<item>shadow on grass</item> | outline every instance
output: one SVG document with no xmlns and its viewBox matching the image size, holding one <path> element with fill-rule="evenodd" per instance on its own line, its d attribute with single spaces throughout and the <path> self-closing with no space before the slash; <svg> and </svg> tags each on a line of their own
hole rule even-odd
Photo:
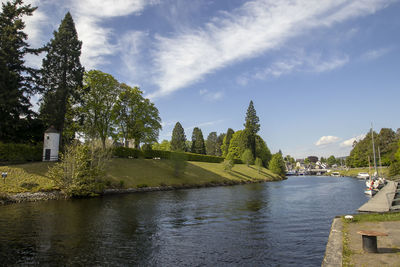
<svg viewBox="0 0 400 267">
<path fill-rule="evenodd" d="M 254 180 L 253 178 L 249 176 L 237 171 L 231 170 L 231 174 L 233 175 L 233 173 L 237 174 L 233 176 L 239 177 L 239 175 L 243 177 L 240 178 L 250 180 Z"/>
<path fill-rule="evenodd" d="M 250 166 L 248 167 L 254 170 L 267 177 L 270 178 L 274 179 L 275 177 L 272 175 L 262 170 L 259 171 L 258 168 L 257 168 Z"/>
</svg>

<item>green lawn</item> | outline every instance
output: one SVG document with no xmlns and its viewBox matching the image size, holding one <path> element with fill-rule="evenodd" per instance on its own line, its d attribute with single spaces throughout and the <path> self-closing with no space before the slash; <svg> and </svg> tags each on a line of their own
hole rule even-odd
<svg viewBox="0 0 400 267">
<path fill-rule="evenodd" d="M 254 166 L 247 166 L 243 164 L 237 164 L 229 173 L 223 170 L 222 164 L 201 162 L 188 162 L 183 175 L 179 177 L 174 177 L 174 170 L 171 164 L 168 160 L 136 159 L 113 159 L 107 171 L 107 178 L 118 184 L 122 180 L 125 188 L 136 187 L 145 185 L 150 187 L 164 185 L 200 185 L 210 183 L 233 183 L 242 181 L 267 180 L 280 180 L 278 176 L 263 168 L 260 174 Z"/>
<path fill-rule="evenodd" d="M 243 164 L 237 164 L 229 173 L 223 170 L 222 164 L 199 162 L 188 162 L 184 172 L 180 177 L 175 177 L 173 168 L 169 160 L 136 159 L 112 159 L 106 170 L 106 175 L 105 179 L 108 185 L 115 187 L 133 188 L 140 187 L 171 186 L 179 186 L 183 185 L 192 186 L 208 184 L 220 184 L 222 183 L 231 184 L 244 181 L 254 181 L 281 180 L 278 176 L 263 167 L 260 174 L 255 166 L 247 166 Z M 0 172 L 8 172 L 8 176 L 4 182 L 0 178 L 0 193 L 10 193 L 46 191 L 54 189 L 57 189 L 52 181 L 46 177 L 47 172 L 49 167 L 53 166 L 55 163 L 36 162 L 32 163 L 4 166 L 0 166 Z"/>
<path fill-rule="evenodd" d="M 40 191 L 46 191 L 56 189 L 53 181 L 47 178 L 46 175 L 48 168 L 54 165 L 54 163 L 42 162 L 38 162 L 34 163 L 30 163 L 14 165 L 4 166 L 0 166 L 0 172 L 6 172 L 9 174 L 5 180 L 1 178 L 0 181 L 0 192 L 3 193 L 35 192 Z"/>
</svg>

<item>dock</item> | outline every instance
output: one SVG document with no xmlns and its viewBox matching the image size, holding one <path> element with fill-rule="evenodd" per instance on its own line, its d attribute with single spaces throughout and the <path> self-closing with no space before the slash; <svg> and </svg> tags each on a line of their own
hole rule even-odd
<svg viewBox="0 0 400 267">
<path fill-rule="evenodd" d="M 360 212 L 386 212 L 391 211 L 400 210 L 400 201 L 399 197 L 400 193 L 399 184 L 400 183 L 392 181 L 388 181 L 388 183 L 374 196 L 366 203 L 357 210 Z"/>
</svg>

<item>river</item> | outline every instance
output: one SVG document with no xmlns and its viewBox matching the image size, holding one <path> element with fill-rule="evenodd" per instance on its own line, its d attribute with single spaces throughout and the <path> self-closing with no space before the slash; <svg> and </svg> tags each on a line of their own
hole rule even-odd
<svg viewBox="0 0 400 267">
<path fill-rule="evenodd" d="M 363 194 L 364 182 L 353 178 L 314 177 L 300 176 L 277 182 L 221 187 L 118 195 L 92 199 L 68 200 L 14 204 L 0 207 L 0 265 L 16 266 L 28 264 L 59 266 L 64 265 L 95 266 L 224 266 L 229 265 L 252 266 L 321 266 L 332 220 L 337 215 L 352 213 L 369 199 Z"/>
</svg>

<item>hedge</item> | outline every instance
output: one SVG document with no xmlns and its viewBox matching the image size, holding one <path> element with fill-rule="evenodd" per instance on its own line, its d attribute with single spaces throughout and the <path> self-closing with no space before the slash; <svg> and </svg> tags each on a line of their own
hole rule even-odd
<svg viewBox="0 0 400 267">
<path fill-rule="evenodd" d="M 122 147 L 116 147 L 113 154 L 115 157 L 126 158 L 142 158 L 151 159 L 155 158 L 166 159 L 170 159 L 172 153 L 184 153 L 186 156 L 188 161 L 208 162 L 213 163 L 219 163 L 223 162 L 224 158 L 222 157 L 207 155 L 198 154 L 185 152 L 176 152 L 157 150 L 144 150 L 144 151 L 137 149 Z M 238 164 L 242 163 L 240 159 L 235 159 L 235 163 Z"/>
<path fill-rule="evenodd" d="M 43 145 L 41 144 L 36 145 L 20 144 L 9 143 L 5 144 L 0 141 L 0 162 L 14 162 L 16 163 L 30 161 L 41 161 L 43 153 Z"/>
</svg>

